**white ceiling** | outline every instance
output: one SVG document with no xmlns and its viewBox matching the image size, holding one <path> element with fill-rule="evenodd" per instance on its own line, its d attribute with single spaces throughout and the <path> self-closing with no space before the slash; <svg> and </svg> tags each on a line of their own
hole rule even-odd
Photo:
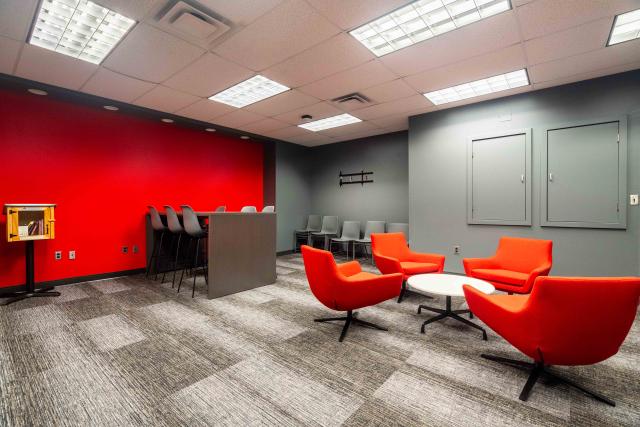
<svg viewBox="0 0 640 427">
<path fill-rule="evenodd" d="M 38 0 L 1 0 L 0 5 L 0 72 L 274 138 L 309 146 L 325 144 L 406 129 L 409 116 L 640 68 L 640 39 L 605 48 L 614 16 L 640 7 L 640 0 L 512 0 L 512 10 L 378 58 L 351 37 L 348 31 L 409 2 L 402 0 L 185 0 L 230 26 L 230 30 L 206 50 L 157 25 L 157 17 L 177 0 L 92 0 L 139 21 L 136 26 L 99 67 L 30 45 L 26 42 Z M 436 107 L 423 97 L 422 93 L 522 68 L 527 67 L 532 84 L 525 87 Z M 289 86 L 292 90 L 238 110 L 206 98 L 258 73 Z M 352 114 L 364 122 L 315 133 L 296 127 L 304 113 L 320 119 L 345 112 Z M 352 92 L 360 92 L 372 100 L 369 104 L 335 104 L 331 99 Z"/>
</svg>

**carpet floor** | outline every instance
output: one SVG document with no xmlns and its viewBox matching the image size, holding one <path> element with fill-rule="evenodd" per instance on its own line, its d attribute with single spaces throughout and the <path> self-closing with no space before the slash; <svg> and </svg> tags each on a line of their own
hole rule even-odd
<svg viewBox="0 0 640 427">
<path fill-rule="evenodd" d="M 417 314 L 416 307 L 426 298 L 412 293 L 401 305 L 392 300 L 360 311 L 361 318 L 390 328 L 385 332 L 353 326 L 342 344 L 338 342 L 341 324 L 313 323 L 314 318 L 336 315 L 317 302 L 309 290 L 300 255 L 289 255 L 277 258 L 278 279 L 275 284 L 213 300 L 205 299 L 203 277 L 198 278 L 195 298 L 191 299 L 191 280 L 177 295 L 171 285 L 135 276 L 63 286 L 59 298 L 37 298 L 0 308 L 0 426 L 27 426 L 228 425 L 397 426 L 570 426 L 640 425 L 640 322 L 636 321 L 619 354 L 596 366 L 557 368 L 559 372 L 616 400 L 617 407 L 607 406 L 563 385 L 537 383 L 527 403 L 517 400 L 528 374 L 478 357 L 484 352 L 524 360 L 523 356 L 490 330 L 488 342 L 481 339 L 481 332 L 450 319 L 428 325 L 425 335 L 420 333 L 420 324 L 432 314 Z M 454 307 L 464 306 L 463 299 L 454 299 Z M 444 301 L 437 298 L 428 304 L 443 305 Z"/>
</svg>

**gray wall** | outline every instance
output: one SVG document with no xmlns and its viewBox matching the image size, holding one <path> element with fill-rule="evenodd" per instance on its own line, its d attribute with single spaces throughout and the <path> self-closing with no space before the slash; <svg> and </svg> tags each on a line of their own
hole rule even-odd
<svg viewBox="0 0 640 427">
<path fill-rule="evenodd" d="M 552 274 L 565 275 L 636 275 L 640 273 L 640 207 L 627 205 L 628 225 L 627 230 L 614 230 L 540 227 L 540 152 L 545 126 L 625 114 L 629 114 L 629 137 L 628 193 L 640 193 L 640 71 L 623 74 L 432 113 L 411 118 L 409 129 L 409 211 L 413 249 L 439 252 L 447 255 L 446 271 L 463 272 L 461 261 L 463 257 L 484 257 L 493 253 L 500 236 L 508 235 L 550 239 L 554 241 L 554 266 Z M 533 127 L 533 227 L 513 226 L 466 225 L 466 138 L 475 134 L 526 127 Z M 461 245 L 461 256 L 453 256 L 453 245 Z M 498 117 L 511 114 L 510 121 L 501 121 Z"/>
<path fill-rule="evenodd" d="M 345 220 L 359 220 L 363 231 L 366 220 L 383 220 L 389 222 L 408 222 L 408 167 L 407 132 L 398 132 L 346 142 L 315 147 L 310 150 L 311 192 L 311 210 L 315 213 L 323 215 L 338 215 L 341 223 Z M 358 172 L 362 170 L 373 171 L 373 183 L 362 185 L 356 184 L 339 186 L 339 172 L 348 173 Z"/>
<path fill-rule="evenodd" d="M 293 233 L 295 229 L 301 228 L 305 225 L 306 217 L 309 213 L 311 208 L 310 175 L 308 167 L 309 148 L 301 146 L 278 141 L 275 145 L 275 165 L 277 228 L 277 252 L 293 250 Z"/>
</svg>

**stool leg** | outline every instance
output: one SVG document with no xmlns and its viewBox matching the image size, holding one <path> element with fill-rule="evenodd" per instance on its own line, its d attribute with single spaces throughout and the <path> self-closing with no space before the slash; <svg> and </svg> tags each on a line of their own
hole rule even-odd
<svg viewBox="0 0 640 427">
<path fill-rule="evenodd" d="M 182 234 L 178 234 L 178 239 L 176 253 L 173 266 L 174 268 L 172 282 L 172 289 L 175 285 L 175 283 L 177 268 L 177 262 L 179 257 L 180 251 L 180 247 Z"/>
<path fill-rule="evenodd" d="M 197 274 L 197 270 L 198 260 L 199 250 L 200 238 L 197 238 L 196 243 L 195 255 L 194 259 L 193 270 L 193 281 L 192 294 L 192 298 L 194 297 L 195 293 L 195 289 Z"/>
<path fill-rule="evenodd" d="M 150 255 L 146 270 L 145 277 L 146 279 L 149 276 L 154 259 L 156 250 L 156 246 L 157 234 L 154 230 L 153 232 L 152 245 L 151 257 Z"/>
<path fill-rule="evenodd" d="M 163 238 L 165 233 L 161 231 L 159 246 L 157 251 L 156 258 L 155 273 L 154 280 L 157 280 L 160 263 L 159 261 L 160 259 L 160 253 L 162 252 Z"/>
</svg>

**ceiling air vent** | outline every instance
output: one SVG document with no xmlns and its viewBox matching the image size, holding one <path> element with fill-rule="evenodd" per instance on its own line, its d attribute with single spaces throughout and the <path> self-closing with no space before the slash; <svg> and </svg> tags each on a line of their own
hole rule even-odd
<svg viewBox="0 0 640 427">
<path fill-rule="evenodd" d="M 207 13 L 192 6 L 183 1 L 179 1 L 159 16 L 157 20 L 157 24 L 160 28 L 177 36 L 207 49 L 211 47 L 212 43 L 228 31 L 230 27 L 224 23 Z"/>
<path fill-rule="evenodd" d="M 354 107 L 369 104 L 371 99 L 359 93 L 352 93 L 332 99 L 331 101 L 344 106 Z"/>
</svg>

